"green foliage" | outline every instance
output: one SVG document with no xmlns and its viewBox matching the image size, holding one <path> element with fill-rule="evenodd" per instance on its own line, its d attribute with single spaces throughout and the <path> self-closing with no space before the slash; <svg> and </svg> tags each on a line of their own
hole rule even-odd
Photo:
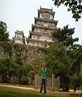
<svg viewBox="0 0 82 97">
<path fill-rule="evenodd" d="M 70 78 L 74 89 L 74 93 L 78 87 L 78 90 L 81 84 L 81 79 L 77 74 L 73 74 L 75 75 L 71 76 L 71 78 Z"/>
<path fill-rule="evenodd" d="M 72 46 L 74 42 L 78 41 L 78 38 L 73 39 L 72 35 L 74 34 L 74 28 L 68 28 L 68 25 L 65 25 L 67 26 L 63 26 L 65 27 L 61 29 L 59 28 L 56 32 L 52 33 L 52 35 L 54 39 L 54 41 L 57 40 L 58 42 L 62 42 L 66 47 L 68 46 Z"/>
<path fill-rule="evenodd" d="M 6 23 L 2 22 L 1 20 L 0 22 L 0 41 L 8 41 L 9 39 L 9 33 L 7 31 L 7 27 Z"/>
<path fill-rule="evenodd" d="M 62 4 L 63 4 L 67 7 L 68 11 L 71 11 L 73 15 L 72 17 L 77 20 L 75 21 L 77 21 L 81 18 L 82 8 L 82 1 L 80 0 L 52 0 L 54 1 L 54 5 L 58 7 Z"/>
<path fill-rule="evenodd" d="M 52 72 L 53 73 L 57 76 L 61 74 L 63 74 L 67 76 L 69 76 L 70 72 L 71 65 L 70 65 L 72 61 L 69 56 L 66 50 L 65 51 L 66 47 L 63 45 L 62 44 L 62 43 L 55 42 L 54 44 L 50 45 L 50 47 L 47 54 L 47 60 L 46 58 L 48 68 L 52 67 L 51 68 Z"/>
<path fill-rule="evenodd" d="M 82 62 L 82 46 L 80 45 L 76 45 L 78 44 L 72 46 L 72 56 L 74 60 L 73 63 L 72 70 L 75 72 L 73 72 L 74 74 L 77 70 L 78 75 L 79 74 L 81 62 Z"/>
<path fill-rule="evenodd" d="M 5 42 L 3 43 L 2 41 L 1 45 L 4 51 L 4 54 L 6 54 L 10 57 L 12 57 L 13 56 L 13 52 L 12 47 L 13 47 L 12 43 Z"/>
<path fill-rule="evenodd" d="M 13 76 L 17 76 L 18 72 L 18 64 L 16 64 L 12 58 L 7 58 L 3 59 L 0 59 L 0 71 L 1 69 L 0 74 L 2 77 L 3 79 L 3 76 L 8 76 L 8 82 L 11 82 L 11 77 Z M 4 81 L 3 80 L 3 82 L 4 82 Z"/>
<path fill-rule="evenodd" d="M 0 47 L 3 48 L 4 54 L 8 56 L 9 57 L 20 57 L 25 61 L 27 56 L 26 55 L 26 54 L 28 51 L 27 47 L 24 45 L 19 44 L 15 44 L 8 42 L 0 42 Z"/>
<path fill-rule="evenodd" d="M 27 66 L 26 63 L 25 65 L 23 59 L 21 57 L 17 57 L 16 59 L 15 57 L 15 63 L 18 64 L 17 75 L 17 76 L 19 79 L 19 84 L 21 81 L 20 82 L 21 78 L 21 77 L 26 76 L 27 76 L 28 72 L 31 72 L 29 71 L 30 67 L 31 66 Z"/>
<path fill-rule="evenodd" d="M 13 77 L 13 76 L 17 78 L 19 78 L 19 82 L 20 84 L 20 80 L 23 76 L 27 76 L 31 78 L 32 78 L 32 67 L 30 65 L 24 64 L 25 63 L 21 61 L 23 60 L 19 60 L 22 58 L 14 59 L 10 58 L 6 58 L 4 59 L 0 59 L 0 74 L 1 76 L 8 75 L 9 79 L 9 83 L 11 81 L 11 77 Z"/>
<path fill-rule="evenodd" d="M 22 66 L 23 64 L 23 59 L 20 57 L 16 57 L 15 60 L 16 63 Z"/>
<path fill-rule="evenodd" d="M 26 54 L 28 51 L 27 46 L 18 44 L 14 44 L 9 42 L 0 42 L 0 47 L 4 55 L 4 58 L 3 56 L 1 60 L 0 58 L 0 74 L 1 76 L 6 75 L 8 75 L 9 79 L 9 82 L 11 82 L 11 79 L 14 75 L 14 77 L 19 79 L 19 84 L 20 82 L 21 77 L 25 76 L 29 76 L 32 80 L 34 77 L 33 71 L 32 73 L 33 67 L 32 66 L 27 64 L 26 62 L 27 54 Z"/>
<path fill-rule="evenodd" d="M 69 30 L 68 25 L 66 26 L 62 29 L 58 29 L 57 31 L 52 33 L 54 40 L 54 41 L 47 50 L 46 53 L 47 55 L 46 59 L 47 63 L 47 67 L 49 71 L 49 74 L 54 73 L 56 77 L 59 76 L 60 76 L 61 86 L 65 92 L 66 91 L 69 90 L 69 84 L 71 75 L 72 76 L 74 76 L 74 74 L 77 74 L 79 77 L 80 65 L 82 61 L 82 46 L 78 45 L 74 45 L 74 42 L 78 40 L 78 38 L 73 39 L 72 36 L 74 33 L 74 28 L 70 28 Z"/>
<path fill-rule="evenodd" d="M 28 53 L 28 49 L 26 45 L 17 44 L 13 44 L 13 49 L 14 55 L 12 56 L 16 57 L 20 57 L 25 61 L 27 56 L 26 55 L 27 51 Z"/>
<path fill-rule="evenodd" d="M 21 84 L 24 85 L 28 85 L 28 77 L 23 76 L 20 81 Z"/>
<path fill-rule="evenodd" d="M 41 72 L 42 64 L 45 63 L 45 55 L 41 54 L 43 55 L 39 54 L 41 55 L 37 55 L 35 58 L 34 63 L 35 72 L 37 75 L 37 72 L 40 76 L 41 74 Z"/>
</svg>

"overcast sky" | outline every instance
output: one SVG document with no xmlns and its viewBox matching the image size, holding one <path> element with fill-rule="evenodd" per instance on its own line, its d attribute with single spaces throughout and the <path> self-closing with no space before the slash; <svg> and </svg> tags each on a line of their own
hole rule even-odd
<svg viewBox="0 0 82 97">
<path fill-rule="evenodd" d="M 8 30 L 9 32 L 10 38 L 14 37 L 14 33 L 17 29 L 18 30 L 24 31 L 24 34 L 27 38 L 29 34 L 29 29 L 30 31 L 33 23 L 34 25 L 34 17 L 37 17 L 37 13 L 39 8 L 40 8 L 40 6 L 45 8 L 49 8 L 51 9 L 52 7 L 54 12 L 55 10 L 55 15 L 54 20 L 58 20 L 58 26 L 57 24 L 58 29 L 60 26 L 61 28 L 66 25 L 69 24 L 69 27 L 75 28 L 75 34 L 73 36 L 74 38 L 77 37 L 79 38 L 79 44 L 82 44 L 82 18 L 77 22 L 72 18 L 72 16 L 71 12 L 68 12 L 66 7 L 64 6 L 63 5 L 58 8 L 54 6 L 53 1 L 51 0 L 0 0 L 0 21 L 3 21 L 7 23 Z"/>
</svg>

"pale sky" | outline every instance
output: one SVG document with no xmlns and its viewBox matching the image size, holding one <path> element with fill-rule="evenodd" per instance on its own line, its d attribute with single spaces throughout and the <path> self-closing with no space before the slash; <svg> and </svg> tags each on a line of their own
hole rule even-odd
<svg viewBox="0 0 82 97">
<path fill-rule="evenodd" d="M 25 36 L 28 37 L 29 33 L 29 29 L 30 31 L 33 23 L 34 25 L 34 17 L 35 17 L 39 16 L 37 14 L 39 8 L 40 10 L 40 6 L 44 8 L 49 8 L 51 9 L 52 7 L 54 12 L 55 10 L 55 15 L 54 20 L 58 20 L 58 26 L 57 24 L 58 29 L 59 27 L 61 28 L 66 25 L 69 24 L 69 27 L 75 28 L 75 34 L 73 36 L 74 38 L 77 37 L 79 38 L 79 44 L 82 44 L 82 18 L 77 22 L 72 18 L 72 16 L 71 12 L 68 12 L 66 7 L 64 6 L 63 5 L 58 8 L 54 6 L 54 4 L 52 0 L 0 0 L 0 21 L 3 21 L 7 23 L 8 30 L 9 32 L 10 38 L 14 37 L 14 33 L 16 30 L 20 30 L 23 31 Z"/>
</svg>

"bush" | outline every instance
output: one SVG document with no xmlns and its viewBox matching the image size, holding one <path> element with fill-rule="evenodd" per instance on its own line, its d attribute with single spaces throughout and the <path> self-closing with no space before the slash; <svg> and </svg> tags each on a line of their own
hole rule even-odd
<svg viewBox="0 0 82 97">
<path fill-rule="evenodd" d="M 21 78 L 20 83 L 23 85 L 28 85 L 28 77 L 25 77 L 25 76 Z"/>
</svg>

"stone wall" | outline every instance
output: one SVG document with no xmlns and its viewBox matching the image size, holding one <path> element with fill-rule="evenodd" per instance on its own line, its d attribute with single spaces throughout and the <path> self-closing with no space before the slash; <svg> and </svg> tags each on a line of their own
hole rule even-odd
<svg viewBox="0 0 82 97">
<path fill-rule="evenodd" d="M 24 61 L 26 64 L 33 64 L 36 57 L 39 56 L 44 55 L 44 54 L 41 50 L 41 48 L 31 46 L 20 44 L 7 43 L 7 44 L 3 42 L 0 42 L 0 59 L 8 57 L 10 57 L 9 54 L 10 53 L 12 53 L 11 56 L 13 58 L 17 57 L 15 56 L 20 56 Z M 11 49 L 8 47 L 11 46 Z"/>
<path fill-rule="evenodd" d="M 5 43 L 4 42 L 0 42 L 0 59 L 7 57 L 8 57 L 8 55 L 3 48 L 7 48 L 5 47 Z"/>
<path fill-rule="evenodd" d="M 20 56 L 23 60 L 25 65 L 31 65 L 32 67 L 32 69 L 31 70 L 33 75 L 32 76 L 30 74 L 29 78 L 30 76 L 33 78 L 32 82 L 34 82 L 34 77 L 36 66 L 34 65 L 40 65 L 38 64 L 34 64 L 34 62 L 37 56 L 38 58 L 40 55 L 40 57 L 45 55 L 41 50 L 41 48 L 34 47 L 20 44 L 18 44 L 6 43 L 8 44 L 0 42 L 0 59 L 2 59 L 10 57 L 8 53 L 11 52 L 12 52 L 11 58 L 13 58 L 13 59 L 17 57 L 15 56 Z M 11 78 L 11 83 L 18 83 L 18 78 L 14 77 Z M 0 82 L 2 82 L 2 78 L 0 74 Z M 11 51 L 9 47 L 9 46 L 11 45 Z M 5 49 L 3 47 L 4 45 Z"/>
</svg>

